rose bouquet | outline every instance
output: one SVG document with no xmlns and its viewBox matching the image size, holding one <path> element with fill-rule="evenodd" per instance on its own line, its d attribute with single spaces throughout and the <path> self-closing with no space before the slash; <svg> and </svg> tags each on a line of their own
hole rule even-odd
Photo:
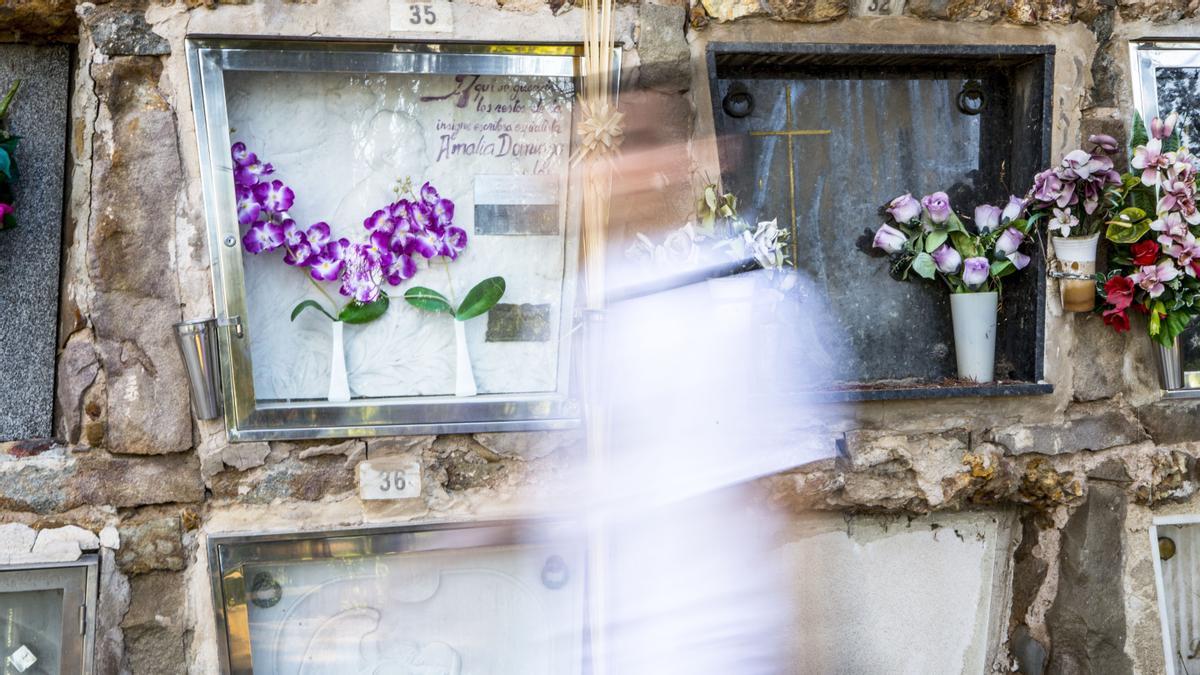
<svg viewBox="0 0 1200 675">
<path fill-rule="evenodd" d="M 1133 149 L 1130 164 L 1133 171 L 1125 175 L 1120 186 L 1110 192 L 1110 218 L 1105 237 L 1110 241 L 1108 274 L 1098 276 L 1104 291 L 1104 322 L 1120 333 L 1130 329 L 1128 310 L 1132 309 L 1147 315 L 1148 334 L 1161 345 L 1169 348 L 1200 311 L 1200 246 L 1195 235 L 1200 229 L 1200 211 L 1196 205 L 1197 173 L 1200 162 L 1192 153 L 1178 128 L 1178 115 L 1172 114 L 1165 119 L 1152 119 L 1149 136 L 1140 116 L 1135 118 L 1130 145 Z"/>
<path fill-rule="evenodd" d="M 993 379 L 998 298 L 1004 278 L 1028 266 L 1032 258 L 1021 248 L 1028 246 L 1031 221 L 1022 217 L 1026 205 L 1023 199 L 1012 197 L 1004 208 L 986 204 L 974 208 L 974 226 L 969 228 L 953 210 L 945 192 L 937 192 L 917 200 L 909 193 L 893 199 L 885 209 L 893 222 L 883 224 L 873 236 L 873 246 L 887 254 L 891 261 L 891 275 L 898 280 L 909 280 L 912 275 L 927 280 L 941 280 L 950 292 L 957 364 L 960 377 L 986 383 Z"/>
<path fill-rule="evenodd" d="M 1115 169 L 1112 157 L 1118 146 L 1115 139 L 1106 135 L 1091 135 L 1089 139 L 1090 149 L 1076 149 L 1065 155 L 1060 164 L 1037 174 L 1028 196 L 1031 221 L 1044 220 L 1059 264 L 1065 274 L 1061 286 L 1063 308 L 1069 311 L 1090 311 L 1094 308 L 1095 290 L 1091 278 L 1094 273 L 1099 234 L 1108 219 L 1110 196 L 1113 190 L 1123 185 L 1121 177 Z"/>
</svg>

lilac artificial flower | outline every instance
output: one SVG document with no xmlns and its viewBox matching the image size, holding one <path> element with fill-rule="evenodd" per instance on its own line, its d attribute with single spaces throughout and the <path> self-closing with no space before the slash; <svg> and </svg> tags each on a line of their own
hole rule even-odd
<svg viewBox="0 0 1200 675">
<path fill-rule="evenodd" d="M 1053 208 L 1054 217 L 1048 223 L 1048 230 L 1059 230 L 1060 236 L 1065 237 L 1069 237 L 1072 229 L 1079 225 L 1079 219 L 1068 209 Z"/>
<path fill-rule="evenodd" d="M 959 270 L 962 264 L 962 258 L 958 251 L 953 248 L 948 244 L 943 244 L 931 254 L 936 266 L 938 270 L 944 274 L 954 274 Z"/>
<path fill-rule="evenodd" d="M 1137 147 L 1134 152 L 1134 156 L 1129 163 L 1132 168 L 1142 170 L 1142 183 L 1147 186 L 1155 186 L 1158 182 L 1158 173 L 1160 169 L 1167 169 L 1170 165 L 1170 159 L 1162 153 L 1162 141 L 1156 138 L 1149 141 L 1146 145 Z"/>
<path fill-rule="evenodd" d="M 881 249 L 890 254 L 898 253 L 902 250 L 907 240 L 907 236 L 899 230 L 887 224 L 883 224 L 876 233 L 873 242 L 874 247 Z"/>
<path fill-rule="evenodd" d="M 1197 208 L 1195 190 L 1195 172 L 1190 164 L 1181 162 L 1174 162 L 1161 179 L 1160 185 L 1161 193 L 1157 208 L 1159 212 L 1170 211 L 1177 211 L 1192 225 L 1200 224 L 1200 212 Z"/>
<path fill-rule="evenodd" d="M 1094 174 L 1111 168 L 1112 160 L 1102 155 L 1094 155 L 1079 148 L 1067 154 L 1062 161 L 1063 177 L 1069 180 L 1086 180 Z M 1106 159 L 1108 166 L 1104 167 Z"/>
<path fill-rule="evenodd" d="M 1112 136 L 1105 134 L 1093 134 L 1088 137 L 1089 142 L 1094 144 L 1104 151 L 1109 153 L 1116 152 L 1119 146 L 1117 140 Z"/>
<path fill-rule="evenodd" d="M 429 230 L 436 227 L 435 219 L 432 207 L 427 203 L 423 201 L 413 204 L 410 210 L 410 215 L 416 230 Z"/>
<path fill-rule="evenodd" d="M 253 186 L 257 184 L 262 177 L 272 174 L 274 170 L 273 166 L 269 163 L 265 164 L 261 162 L 252 154 L 249 156 L 250 162 L 236 167 L 234 173 L 235 181 L 235 185 Z"/>
<path fill-rule="evenodd" d="M 390 216 L 394 225 L 391 249 L 393 253 L 406 253 L 411 252 L 417 229 L 412 216 L 412 204 L 407 200 L 401 200 L 389 207 Z"/>
<path fill-rule="evenodd" d="M 284 231 L 285 243 L 288 246 L 294 246 L 299 245 L 302 241 L 307 243 L 307 238 L 303 229 L 299 227 L 295 220 L 288 218 L 281 222 Z"/>
<path fill-rule="evenodd" d="M 1035 176 L 1033 190 L 1033 197 L 1042 204 L 1056 204 L 1060 207 L 1065 207 L 1076 202 L 1077 198 L 1074 194 L 1074 181 L 1064 181 L 1058 170 L 1053 168 L 1043 171 Z M 1013 200 L 1010 199 L 1010 207 Z"/>
<path fill-rule="evenodd" d="M 1001 214 L 1001 223 L 1007 223 L 1020 218 L 1026 208 L 1027 200 L 1010 194 L 1009 202 L 1006 205 Z"/>
<path fill-rule="evenodd" d="M 1164 247 L 1164 253 L 1175 259 L 1180 269 L 1190 276 L 1197 277 L 1195 268 L 1200 261 L 1200 244 L 1194 235 L 1188 232 L 1184 238 Z"/>
<path fill-rule="evenodd" d="M 240 225 L 249 225 L 259 220 L 262 211 L 262 207 L 254 197 L 253 191 L 250 187 L 238 185 L 236 189 L 238 220 Z"/>
<path fill-rule="evenodd" d="M 929 215 L 932 222 L 936 224 L 941 224 L 946 222 L 949 217 L 951 212 L 948 195 L 944 192 L 937 192 L 922 198 L 921 203 Z"/>
<path fill-rule="evenodd" d="M 986 257 L 973 257 L 965 260 L 963 264 L 962 281 L 969 289 L 973 290 L 983 285 L 988 280 L 990 273 L 990 265 Z"/>
<path fill-rule="evenodd" d="M 364 221 L 364 225 L 365 229 L 372 233 L 378 232 L 390 235 L 395 228 L 395 223 L 389 211 L 389 210 L 382 209 L 376 211 Z"/>
<path fill-rule="evenodd" d="M 250 228 L 244 236 L 242 241 L 247 252 L 255 255 L 266 252 L 272 251 L 284 244 L 284 235 L 283 226 L 276 223 L 263 221 L 257 223 Z"/>
<path fill-rule="evenodd" d="M 310 244 L 319 249 L 323 248 L 331 239 L 331 229 L 329 225 L 322 221 L 314 224 L 308 228 L 305 234 Z"/>
<path fill-rule="evenodd" d="M 415 260 L 409 255 L 403 254 L 393 255 L 389 264 L 384 270 L 385 279 L 391 286 L 398 286 L 415 275 L 417 271 L 417 265 Z"/>
<path fill-rule="evenodd" d="M 1003 213 L 1001 208 L 992 205 L 984 204 L 976 207 L 975 212 L 975 223 L 977 228 L 980 233 L 986 233 L 995 229 L 999 226 Z"/>
<path fill-rule="evenodd" d="M 1173 133 L 1178 120 L 1178 114 L 1173 112 L 1164 120 L 1158 117 L 1153 118 L 1151 122 L 1151 135 L 1154 140 L 1164 140 L 1169 138 Z"/>
<path fill-rule="evenodd" d="M 1151 298 L 1158 298 L 1165 290 L 1164 283 L 1175 279 L 1179 274 L 1172 260 L 1166 260 L 1156 265 L 1141 266 L 1137 271 L 1129 276 L 1132 281 L 1148 293 Z"/>
<path fill-rule="evenodd" d="M 391 253 L 392 236 L 389 232 L 376 231 L 369 237 L 365 251 L 372 256 L 382 264 L 384 264 L 385 258 L 390 263 Z"/>
<path fill-rule="evenodd" d="M 301 233 L 299 242 L 294 245 L 290 244 L 286 246 L 286 252 L 284 258 L 284 262 L 289 265 L 294 266 L 307 267 L 316 261 L 320 251 L 320 247 L 314 246 L 303 233 Z"/>
<path fill-rule="evenodd" d="M 313 279 L 320 281 L 332 281 L 338 278 L 343 270 L 344 264 L 343 256 L 345 251 L 349 246 L 349 241 L 343 238 L 326 244 L 311 265 L 311 275 Z"/>
<path fill-rule="evenodd" d="M 921 213 L 921 205 L 910 193 L 906 193 L 891 201 L 886 209 L 898 223 L 909 223 L 919 218 Z"/>
<path fill-rule="evenodd" d="M 422 201 L 427 205 L 432 206 L 437 203 L 440 199 L 439 193 L 437 191 L 429 182 L 425 182 L 421 187 L 420 194 Z"/>
<path fill-rule="evenodd" d="M 426 259 L 430 259 L 439 254 L 441 247 L 441 237 L 438 233 L 427 228 L 422 228 L 414 235 L 409 243 L 409 248 L 412 253 L 419 254 Z"/>
<path fill-rule="evenodd" d="M 294 192 L 278 179 L 269 183 L 265 182 L 259 183 L 253 187 L 254 195 L 263 208 L 276 213 L 286 212 L 294 203 Z"/>
<path fill-rule="evenodd" d="M 450 227 L 453 221 L 454 211 L 454 203 L 448 199 L 439 199 L 433 206 L 433 213 L 435 221 L 442 228 Z"/>
<path fill-rule="evenodd" d="M 1162 233 L 1157 239 L 1158 243 L 1168 246 L 1178 241 L 1182 241 L 1189 233 L 1189 229 L 1181 214 L 1177 212 L 1170 212 L 1164 214 L 1150 224 L 1150 229 Z"/>
<path fill-rule="evenodd" d="M 1018 251 L 1019 247 L 1023 241 L 1025 235 L 1015 228 L 1009 226 L 1000 236 L 996 241 L 995 246 L 995 251 L 1013 263 L 1014 267 L 1019 270 L 1027 266 L 1030 260 L 1028 256 Z"/>
<path fill-rule="evenodd" d="M 447 227 L 440 241 L 438 254 L 453 260 L 457 259 L 458 255 L 467 246 L 467 233 L 462 228 L 454 227 Z"/>
<path fill-rule="evenodd" d="M 350 297 L 355 301 L 364 304 L 374 302 L 380 296 L 383 273 L 379 258 L 373 255 L 370 245 L 364 244 L 353 244 L 346 248 L 343 255 L 344 267 L 342 273 L 342 284 L 339 289 L 340 294 Z"/>
</svg>

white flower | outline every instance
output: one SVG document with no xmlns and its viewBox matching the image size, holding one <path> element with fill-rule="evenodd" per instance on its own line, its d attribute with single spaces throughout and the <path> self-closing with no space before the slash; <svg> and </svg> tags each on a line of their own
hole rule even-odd
<svg viewBox="0 0 1200 675">
<path fill-rule="evenodd" d="M 1053 208 L 1054 217 L 1048 222 L 1048 229 L 1053 230 L 1059 230 L 1062 237 L 1069 237 L 1072 229 L 1079 225 L 1079 220 L 1074 215 L 1069 208 L 1065 209 Z"/>
</svg>

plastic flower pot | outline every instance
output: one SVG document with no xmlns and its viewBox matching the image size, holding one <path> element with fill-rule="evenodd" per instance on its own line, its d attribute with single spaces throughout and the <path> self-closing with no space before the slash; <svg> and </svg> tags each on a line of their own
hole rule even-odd
<svg viewBox="0 0 1200 675">
<path fill-rule="evenodd" d="M 1091 276 L 1095 274 L 1099 232 L 1088 237 L 1051 237 L 1055 254 L 1061 266 L 1061 271 L 1069 274 Z M 1076 312 L 1090 312 L 1095 308 L 1096 290 L 1094 279 L 1075 279 L 1065 278 L 1059 280 L 1062 306 L 1065 311 Z"/>
<path fill-rule="evenodd" d="M 994 373 L 998 296 L 997 292 L 981 292 L 977 293 L 954 293 L 950 295 L 951 309 L 955 343 L 955 351 L 959 378 L 983 383 L 993 381 Z"/>
<path fill-rule="evenodd" d="M 471 364 L 464 321 L 454 320 L 455 341 L 456 349 L 455 397 L 468 397 L 477 395 L 477 387 Z"/>
<path fill-rule="evenodd" d="M 342 321 L 331 322 L 332 328 L 330 378 L 328 401 L 337 403 L 350 402 L 350 393 L 346 366 L 343 333 L 344 325 Z"/>
</svg>

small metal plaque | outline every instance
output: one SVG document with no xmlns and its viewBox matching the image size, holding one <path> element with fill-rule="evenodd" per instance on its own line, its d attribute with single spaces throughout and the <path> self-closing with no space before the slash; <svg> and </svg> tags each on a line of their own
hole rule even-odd
<svg viewBox="0 0 1200 675">
<path fill-rule="evenodd" d="M 364 500 L 387 500 L 419 498 L 421 494 L 421 463 L 417 460 L 402 458 L 383 458 L 383 459 L 363 461 L 358 466 L 358 474 L 360 498 Z"/>
<path fill-rule="evenodd" d="M 481 175 L 476 177 L 474 188 L 475 211 L 474 215 L 475 233 L 481 235 L 557 235 L 560 230 L 559 223 L 558 188 L 552 177 L 541 175 Z"/>
<path fill-rule="evenodd" d="M 856 5 L 856 16 L 899 16 L 903 14 L 906 2 L 906 0 L 857 0 Z"/>
<path fill-rule="evenodd" d="M 453 8 L 450 0 L 390 0 L 390 27 L 392 32 L 423 32 L 438 33 L 453 32 Z"/>
<path fill-rule="evenodd" d="M 486 342 L 545 342 L 551 339 L 551 306 L 547 304 L 502 304 L 493 307 L 488 314 Z"/>
</svg>

